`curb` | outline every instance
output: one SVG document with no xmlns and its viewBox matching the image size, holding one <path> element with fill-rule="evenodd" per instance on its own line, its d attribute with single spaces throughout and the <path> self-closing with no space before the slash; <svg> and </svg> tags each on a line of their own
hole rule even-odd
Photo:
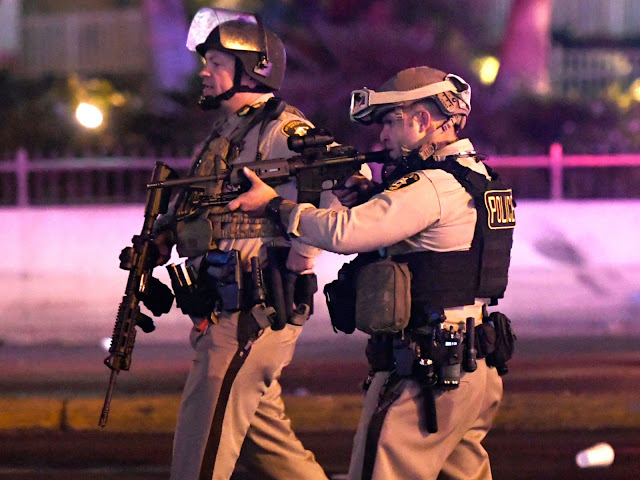
<svg viewBox="0 0 640 480">
<path fill-rule="evenodd" d="M 506 393 L 493 425 L 495 429 L 539 431 L 610 428 L 640 428 L 640 396 L 636 394 L 616 393 L 594 394 Z M 0 432 L 31 429 L 84 431 L 89 430 L 101 430 L 98 421 L 104 400 L 98 397 L 54 398 L 38 396 L 24 397 L 0 397 Z M 346 430 L 355 431 L 359 418 L 362 400 L 362 395 L 343 395 L 282 396 L 295 431 L 308 432 L 320 432 Z M 180 399 L 179 395 L 150 396 L 113 398 L 108 423 L 103 431 L 130 433 L 173 433 Z"/>
</svg>

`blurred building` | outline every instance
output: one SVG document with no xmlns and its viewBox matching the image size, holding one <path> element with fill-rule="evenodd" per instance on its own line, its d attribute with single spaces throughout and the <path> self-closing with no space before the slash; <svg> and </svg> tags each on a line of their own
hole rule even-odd
<svg viewBox="0 0 640 480">
<path fill-rule="evenodd" d="M 179 88 L 187 74 L 193 71 L 193 60 L 183 48 L 186 21 L 182 0 L 86 0 L 79 2 L 72 0 L 0 0 L 0 63 L 13 68 L 21 76 L 36 77 L 46 73 L 61 74 L 72 72 L 89 75 L 138 74 L 152 72 L 160 88 L 167 90 Z M 549 56 L 552 88 L 556 93 L 592 96 L 615 79 L 631 84 L 640 73 L 640 2 L 631 0 L 556 0 L 553 7 L 552 26 L 553 46 Z M 488 40 L 498 42 L 504 31 L 513 0 L 481 0 L 472 2 L 475 16 L 485 23 Z"/>
<path fill-rule="evenodd" d="M 551 52 L 549 52 L 549 69 L 552 91 L 561 96 L 595 97 L 613 84 L 624 89 L 630 87 L 640 76 L 640 1 L 634 0 L 553 0 L 553 10 L 551 22 Z M 483 22 L 490 42 L 499 42 L 504 32 L 513 0 L 481 0 L 473 3 L 474 15 Z"/>
<path fill-rule="evenodd" d="M 4 40 L 4 33 L 0 40 L 0 49 L 4 42 L 11 46 L 15 60 L 13 67 L 17 75 L 32 78 L 47 74 L 65 74 L 73 72 L 83 75 L 142 75 L 152 78 L 153 84 L 163 90 L 180 89 L 184 87 L 187 76 L 193 72 L 195 58 L 183 47 L 188 25 L 182 1 L 150 0 L 85 0 L 81 2 L 66 0 L 0 0 L 0 31 L 15 32 L 16 41 Z M 13 15 L 5 16 L 4 9 Z"/>
</svg>

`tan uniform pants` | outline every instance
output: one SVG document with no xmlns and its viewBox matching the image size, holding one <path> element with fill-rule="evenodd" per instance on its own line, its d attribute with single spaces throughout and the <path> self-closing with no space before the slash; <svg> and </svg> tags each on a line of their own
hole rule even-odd
<svg viewBox="0 0 640 480">
<path fill-rule="evenodd" d="M 419 418 L 423 416 L 422 411 L 423 405 L 421 387 L 413 380 L 403 380 L 402 393 L 389 408 L 380 433 L 372 476 L 372 480 L 432 480 L 439 479 L 462 480 L 488 480 L 492 479 L 488 455 L 481 443 L 490 428 L 498 409 L 502 394 L 502 381 L 494 368 L 488 368 L 484 360 L 478 360 L 476 372 L 463 374 L 458 389 L 436 393 L 436 407 L 438 431 L 432 434 L 419 429 Z M 365 453 L 365 443 L 370 420 L 376 408 L 380 392 L 390 372 L 377 372 L 365 396 L 361 418 L 355 437 L 348 477 L 349 480 L 361 480 Z"/>
<path fill-rule="evenodd" d="M 204 459 L 213 466 L 212 480 L 230 479 L 237 461 L 256 473 L 256 478 L 273 479 L 295 479 L 328 480 L 311 452 L 306 451 L 291 429 L 290 422 L 285 413 L 278 379 L 284 366 L 290 362 L 302 327 L 288 325 L 278 332 L 266 328 L 252 345 L 230 388 L 228 401 L 223 411 L 219 441 L 215 443 L 214 458 Z M 218 324 L 210 326 L 204 335 L 193 329 L 190 340 L 195 349 L 195 358 L 184 388 L 174 439 L 170 480 L 196 480 L 202 477 L 201 468 L 220 392 L 229 387 L 222 384 L 228 368 L 238 351 L 238 314 L 221 317 Z"/>
</svg>

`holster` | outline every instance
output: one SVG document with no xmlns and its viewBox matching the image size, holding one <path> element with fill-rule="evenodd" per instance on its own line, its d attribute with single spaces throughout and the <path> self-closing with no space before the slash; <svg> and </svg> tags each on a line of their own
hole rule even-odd
<svg viewBox="0 0 640 480">
<path fill-rule="evenodd" d="M 380 258 L 376 252 L 370 252 L 357 255 L 353 261 L 343 264 L 338 273 L 338 278 L 330 283 L 326 284 L 323 290 L 331 321 L 332 326 L 335 332 L 340 331 L 349 334 L 354 333 L 356 326 L 356 285 L 358 274 L 363 267 Z"/>
</svg>

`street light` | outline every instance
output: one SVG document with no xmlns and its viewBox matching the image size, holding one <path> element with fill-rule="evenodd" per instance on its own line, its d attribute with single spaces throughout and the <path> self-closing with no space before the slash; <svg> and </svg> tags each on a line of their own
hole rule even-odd
<svg viewBox="0 0 640 480">
<path fill-rule="evenodd" d="M 87 128 L 93 129 L 99 127 L 103 122 L 103 115 L 99 108 L 93 105 L 84 102 L 79 104 L 76 110 L 76 118 L 81 125 Z"/>
<path fill-rule="evenodd" d="M 473 64 L 473 68 L 478 76 L 481 82 L 486 85 L 490 85 L 494 82 L 500 67 L 500 63 L 498 59 L 492 56 L 486 56 L 474 60 Z"/>
</svg>

